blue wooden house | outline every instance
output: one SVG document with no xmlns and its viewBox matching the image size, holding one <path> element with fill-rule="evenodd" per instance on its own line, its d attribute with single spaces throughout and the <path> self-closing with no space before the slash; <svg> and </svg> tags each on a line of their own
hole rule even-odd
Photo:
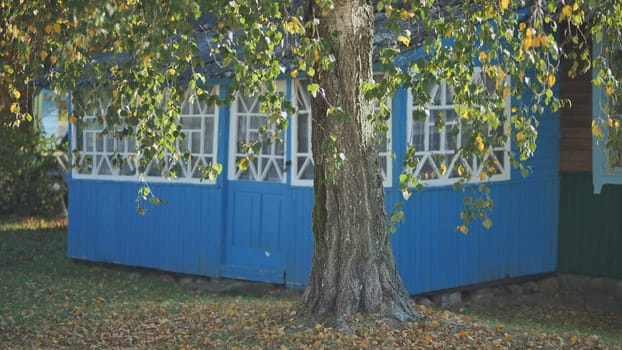
<svg viewBox="0 0 622 350">
<path fill-rule="evenodd" d="M 69 226 L 68 255 L 76 259 L 143 267 L 204 276 L 236 278 L 277 283 L 296 288 L 304 287 L 310 271 L 313 239 L 311 231 L 312 181 L 310 98 L 302 81 L 287 77 L 279 82 L 279 88 L 298 108 L 283 136 L 284 141 L 264 148 L 244 173 L 235 167 L 236 160 L 244 156 L 240 144 L 257 138 L 259 128 L 267 118 L 260 113 L 258 97 L 237 96 L 231 105 L 220 107 L 191 101 L 190 94 L 182 105 L 180 117 L 185 137 L 178 145 L 193 156 L 180 167 L 175 180 L 165 179 L 155 164 L 148 167 L 145 176 L 155 194 L 167 202 L 150 208 L 145 216 L 138 215 L 135 210 L 136 193 L 142 184 L 130 156 L 134 147 L 132 139 L 117 139 L 101 134 L 102 126 L 95 117 L 106 110 L 109 101 L 101 95 L 100 110 L 87 114 L 84 127 L 72 129 L 72 146 L 81 151 L 80 168 L 73 171 L 69 179 Z M 409 91 L 398 91 L 391 100 L 392 114 L 386 139 L 379 147 L 388 212 L 400 198 L 399 181 L 401 162 L 408 142 L 415 145 L 420 159 L 417 171 L 424 179 L 425 189 L 403 205 L 406 218 L 391 236 L 399 273 L 411 295 L 509 278 L 554 272 L 557 268 L 560 189 L 560 113 L 548 112 L 540 116 L 537 152 L 527 165 L 532 169 L 531 176 L 524 177 L 510 165 L 506 151 L 512 147 L 511 143 L 492 145 L 488 156 L 498 160 L 496 174 L 487 181 L 494 201 L 493 226 L 489 231 L 474 224 L 467 236 L 456 231 L 465 193 L 454 191 L 450 184 L 457 173 L 442 171 L 457 162 L 477 175 L 482 165 L 473 159 L 464 159 L 454 153 L 462 140 L 434 127 L 434 114 L 443 112 L 448 126 L 458 120 L 452 104 L 453 88 L 442 81 L 429 88 L 434 101 L 427 106 L 430 115 L 426 121 L 412 121 L 412 97 Z M 200 182 L 198 167 L 213 161 L 223 164 L 223 173 L 213 182 Z M 215 76 L 207 84 L 224 98 L 228 80 Z M 114 152 L 124 157 L 116 166 L 112 159 Z M 509 113 L 513 101 L 507 100 L 505 114 Z M 444 155 L 444 165 L 435 155 Z"/>
</svg>

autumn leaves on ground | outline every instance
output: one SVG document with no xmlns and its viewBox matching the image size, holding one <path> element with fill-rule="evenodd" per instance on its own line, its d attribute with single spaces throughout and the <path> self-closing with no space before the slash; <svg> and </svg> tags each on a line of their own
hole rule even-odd
<svg viewBox="0 0 622 350">
<path fill-rule="evenodd" d="M 422 317 L 418 322 L 401 325 L 356 315 L 349 319 L 354 334 L 344 336 L 330 327 L 299 319 L 295 314 L 297 298 L 276 292 L 263 296 L 223 296 L 188 290 L 173 281 L 160 279 L 156 273 L 139 278 L 123 269 L 114 269 L 100 265 L 76 263 L 66 257 L 66 224 L 65 220 L 0 220 L 0 349 L 41 348 L 141 348 L 336 349 L 385 348 L 389 349 L 442 348 L 622 348 L 622 332 L 614 329 L 622 324 L 622 315 L 598 313 L 558 311 L 532 307 L 503 311 L 462 314 L 420 306 L 415 307 Z"/>
</svg>

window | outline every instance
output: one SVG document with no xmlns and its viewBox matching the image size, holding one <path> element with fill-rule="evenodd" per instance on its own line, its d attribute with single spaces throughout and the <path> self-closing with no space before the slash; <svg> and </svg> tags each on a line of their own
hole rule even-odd
<svg viewBox="0 0 622 350">
<path fill-rule="evenodd" d="M 116 137 L 110 134 L 103 133 L 106 126 L 104 117 L 111 103 L 111 97 L 103 96 L 96 101 L 96 109 L 86 113 L 82 121 L 78 126 L 74 125 L 72 144 L 80 153 L 77 163 L 78 167 L 73 173 L 73 178 L 99 178 L 121 180 L 138 180 L 138 170 L 135 157 L 136 142 L 133 137 Z M 167 166 L 164 170 L 174 170 L 177 179 L 192 182 L 199 182 L 202 175 L 201 167 L 216 161 L 216 155 L 218 120 L 218 109 L 216 105 L 209 105 L 199 101 L 192 91 L 188 90 L 182 103 L 179 116 L 183 129 L 184 138 L 176 141 L 178 149 L 182 152 L 188 151 L 190 156 L 187 160 L 180 160 L 176 166 Z M 144 174 L 146 178 L 153 181 L 164 180 L 163 173 L 155 161 L 151 161 L 148 165 Z"/>
<path fill-rule="evenodd" d="M 415 156 L 418 160 L 418 165 L 414 174 L 419 177 L 424 185 L 434 186 L 451 185 L 466 173 L 471 174 L 471 182 L 481 181 L 479 175 L 484 169 L 486 160 L 493 159 L 495 174 L 489 178 L 493 181 L 506 180 L 510 178 L 510 169 L 508 152 L 510 145 L 509 140 L 502 144 L 495 144 L 490 147 L 484 158 L 479 160 L 474 156 L 467 158 L 458 151 L 467 140 L 460 123 L 460 119 L 453 104 L 454 88 L 443 81 L 441 83 L 430 87 L 429 92 L 432 101 L 425 107 L 425 120 L 413 120 L 411 113 L 419 107 L 413 105 L 411 92 L 409 92 L 407 131 L 408 130 L 407 140 L 416 150 Z M 487 79 L 487 75 L 478 69 L 474 75 L 474 82 L 483 84 L 490 91 L 494 91 L 496 82 L 491 79 Z M 500 126 L 498 132 L 503 133 L 509 123 L 510 109 L 510 96 L 508 95 L 503 112 L 504 125 Z M 438 120 L 442 120 L 445 126 L 439 130 L 435 125 Z M 452 132 L 453 127 L 458 128 L 458 133 Z M 509 84 L 509 80 L 505 79 L 504 84 Z"/>
<path fill-rule="evenodd" d="M 622 184 L 622 103 L 619 99 L 613 108 L 605 107 L 608 100 L 617 94 L 615 89 L 599 85 L 593 87 L 593 109 L 592 113 L 593 125 L 600 127 L 602 132 L 602 139 L 598 136 L 594 136 L 592 146 L 593 152 L 592 163 L 594 193 L 599 194 L 604 184 Z M 616 78 L 622 76 L 622 51 L 619 47 L 607 50 L 603 50 L 603 44 L 594 42 L 594 57 L 603 56 L 603 51 L 607 56 L 609 67 Z M 597 78 L 597 68 L 593 68 L 593 79 Z"/>
<path fill-rule="evenodd" d="M 292 184 L 303 186 L 312 186 L 314 173 L 313 168 L 313 161 L 311 143 L 311 97 L 308 92 L 304 82 L 297 80 L 293 82 L 294 94 L 294 102 L 297 109 L 297 113 L 293 120 L 292 125 L 294 132 L 292 168 L 293 172 Z M 379 139 L 380 143 L 378 145 L 379 157 L 383 179 L 383 185 L 390 188 L 392 180 L 391 118 L 387 122 L 388 129 L 386 135 Z M 379 105 L 375 105 L 375 112 L 379 110 Z M 390 106 L 390 100 L 386 103 Z"/>
<path fill-rule="evenodd" d="M 259 95 L 248 97 L 237 95 L 231 109 L 231 127 L 229 173 L 231 179 L 273 182 L 285 182 L 285 153 L 286 139 L 283 131 L 278 131 L 275 125 L 268 125 L 268 117 L 260 111 L 261 104 Z M 261 138 L 262 146 L 250 160 L 247 170 L 243 171 L 237 168 L 236 164 L 247 156 L 246 145 Z M 279 82 L 279 90 L 284 92 L 284 84 Z M 261 137 L 260 128 L 268 128 Z"/>
</svg>

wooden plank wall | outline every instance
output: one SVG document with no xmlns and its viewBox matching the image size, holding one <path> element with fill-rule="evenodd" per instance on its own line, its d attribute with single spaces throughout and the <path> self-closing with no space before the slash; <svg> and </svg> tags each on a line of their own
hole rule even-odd
<svg viewBox="0 0 622 350">
<path fill-rule="evenodd" d="M 571 99 L 571 106 L 565 107 L 560 111 L 560 126 L 561 130 L 560 155 L 560 171 L 592 171 L 592 137 L 591 132 L 592 110 L 592 98 L 591 71 L 573 78 L 568 77 L 568 72 L 572 63 L 568 60 L 562 60 L 561 65 L 561 70 L 560 95 L 562 99 Z"/>
</svg>

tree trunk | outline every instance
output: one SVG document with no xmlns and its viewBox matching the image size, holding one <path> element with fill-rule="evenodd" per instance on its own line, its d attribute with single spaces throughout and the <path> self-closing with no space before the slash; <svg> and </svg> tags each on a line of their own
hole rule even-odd
<svg viewBox="0 0 622 350">
<path fill-rule="evenodd" d="M 313 14 L 319 19 L 320 37 L 333 39 L 332 53 L 336 59 L 334 70 L 330 72 L 322 72 L 317 81 L 323 89 L 313 101 L 312 146 L 315 166 L 313 219 L 314 251 L 312 271 L 303 298 L 303 309 L 317 317 L 335 317 L 339 322 L 344 317 L 355 312 L 376 313 L 403 321 L 415 318 L 408 295 L 397 272 L 389 237 L 382 181 L 377 148 L 377 139 L 370 116 L 374 106 L 363 97 L 361 83 L 372 79 L 373 30 L 374 20 L 373 8 L 370 0 L 335 0 L 335 9 L 322 16 L 316 7 Z M 335 163 L 321 146 L 330 136 L 335 136 L 334 147 L 346 157 L 335 171 Z M 340 106 L 348 116 L 345 120 L 327 114 L 329 106 Z"/>
</svg>

